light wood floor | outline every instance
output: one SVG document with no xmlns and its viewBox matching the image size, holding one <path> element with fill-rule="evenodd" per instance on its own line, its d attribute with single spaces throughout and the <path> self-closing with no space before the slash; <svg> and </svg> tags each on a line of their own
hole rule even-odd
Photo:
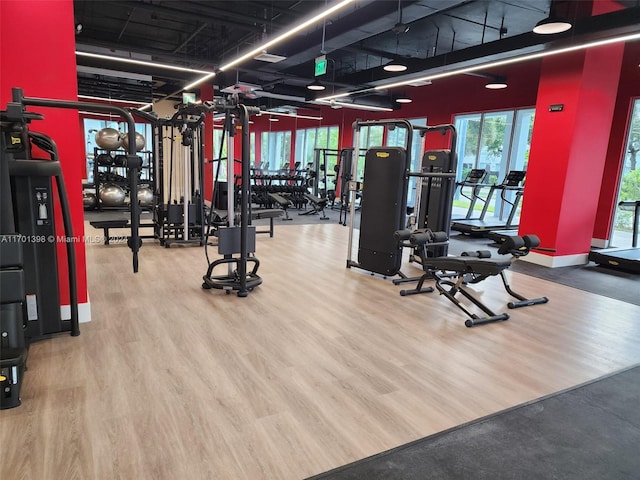
<svg viewBox="0 0 640 480">
<path fill-rule="evenodd" d="M 132 274 L 129 248 L 123 245 L 87 246 L 92 323 L 83 324 L 81 337 L 62 336 L 32 345 L 20 408 L 0 412 L 0 478 L 4 480 L 140 479 L 300 479 L 529 400 L 584 382 L 640 361 L 640 307 L 511 272 L 512 287 L 527 296 L 549 296 L 551 303 L 512 311 L 510 321 L 467 329 L 461 312 L 436 293 L 403 298 L 391 282 L 345 266 L 348 229 L 336 224 L 316 225 L 277 225 L 274 239 L 259 234 L 257 254 L 264 283 L 245 298 L 200 288 L 206 265 L 203 248 L 164 248 L 146 242 L 141 251 L 139 274 Z M 496 277 L 475 287 L 489 305 L 500 311 L 509 298 Z"/>
</svg>

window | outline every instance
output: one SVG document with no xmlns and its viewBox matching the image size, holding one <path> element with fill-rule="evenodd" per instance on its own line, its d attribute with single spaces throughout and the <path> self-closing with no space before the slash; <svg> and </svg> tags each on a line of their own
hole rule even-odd
<svg viewBox="0 0 640 480">
<path fill-rule="evenodd" d="M 226 135 L 223 137 L 223 129 L 214 129 L 213 134 L 213 157 L 214 161 L 213 165 L 214 171 L 213 169 L 214 181 L 216 178 L 216 172 L 218 181 L 227 181 L 227 164 L 226 160 L 227 156 L 227 140 Z M 219 151 L 222 143 L 222 152 Z"/>
<path fill-rule="evenodd" d="M 296 133 L 296 154 L 295 161 L 300 163 L 300 168 L 304 168 L 310 163 L 314 162 L 315 149 L 323 148 L 336 150 L 338 149 L 339 129 L 336 125 L 331 127 L 321 127 L 297 130 Z"/>
<path fill-rule="evenodd" d="M 296 155 L 295 160 L 299 165 L 300 170 L 308 168 L 316 173 L 317 182 L 313 182 L 313 194 L 323 196 L 327 195 L 327 189 L 335 189 L 335 177 L 334 168 L 339 159 L 338 151 L 339 129 L 336 125 L 329 127 L 320 127 L 296 130 Z"/>
<path fill-rule="evenodd" d="M 535 113 L 533 108 L 514 111 L 490 112 L 455 116 L 455 123 L 458 135 L 456 148 L 458 153 L 457 181 L 463 179 L 471 169 L 485 169 L 488 173 L 485 182 L 491 184 L 500 183 L 509 170 L 526 170 L 529 156 L 530 145 Z M 464 216 L 469 206 L 469 200 L 461 196 L 458 190 L 454 202 L 454 215 Z M 504 206 L 498 194 L 492 200 L 488 210 L 501 218 L 504 214 Z M 513 201 L 516 193 L 507 191 L 506 198 Z M 477 202 L 476 209 L 482 209 L 482 202 Z M 486 188 L 479 195 L 484 196 L 487 192 Z"/>
<path fill-rule="evenodd" d="M 625 201 L 636 201 L 640 200 L 640 174 L 638 154 L 640 153 L 640 99 L 635 99 L 633 103 L 632 111 L 624 154 L 618 194 L 618 202 Z M 632 209 L 618 207 L 615 212 L 613 229 L 611 240 L 612 245 L 620 247 L 630 247 L 632 244 L 632 233 L 633 217 L 634 213 Z"/>
<path fill-rule="evenodd" d="M 218 181 L 227 181 L 227 145 L 228 139 L 226 133 L 223 138 L 223 129 L 214 129 L 213 134 L 213 159 L 215 160 L 213 164 L 213 179 L 216 180 L 216 172 L 219 165 Z M 250 132 L 250 164 L 251 166 L 255 165 L 255 132 Z M 238 159 L 240 156 L 240 152 L 234 152 L 234 157 Z M 222 147 L 222 154 L 220 151 L 221 142 L 223 142 Z M 216 161 L 221 158 L 220 162 Z M 238 168 L 237 166 L 236 166 L 236 173 Z"/>
<path fill-rule="evenodd" d="M 420 136 L 420 132 L 414 129 L 411 141 L 410 164 L 409 168 L 411 172 L 416 172 L 420 171 L 424 146 L 424 138 Z M 387 133 L 386 146 L 405 146 L 405 129 L 401 128 L 396 128 L 392 130 L 387 129 Z M 416 191 L 418 180 L 416 177 L 410 177 L 407 194 L 407 206 L 414 206 L 415 203 Z M 408 119 L 412 125 L 425 126 L 427 123 L 427 118 Z"/>
<path fill-rule="evenodd" d="M 288 170 L 290 166 L 291 148 L 291 131 L 282 131 L 280 132 L 262 132 L 261 139 L 261 156 L 260 169 L 267 170 L 275 171 L 283 169 Z"/>
</svg>

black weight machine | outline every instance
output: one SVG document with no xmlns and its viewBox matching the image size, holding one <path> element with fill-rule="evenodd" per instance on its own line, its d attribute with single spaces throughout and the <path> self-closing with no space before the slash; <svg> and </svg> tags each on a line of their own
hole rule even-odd
<svg viewBox="0 0 640 480">
<path fill-rule="evenodd" d="M 250 155 L 249 114 L 257 114 L 259 109 L 241 104 L 223 104 L 216 107 L 225 112 L 225 130 L 230 140 L 227 143 L 228 158 L 234 158 L 232 137 L 236 134 L 235 121 L 239 121 L 241 127 L 242 143 L 241 161 L 242 167 L 241 181 L 239 185 L 240 195 L 239 215 L 235 216 L 234 205 L 235 194 L 231 189 L 227 193 L 227 204 L 226 225 L 218 225 L 212 229 L 214 210 L 209 211 L 205 236 L 205 251 L 209 268 L 203 278 L 202 288 L 207 290 L 212 289 L 222 289 L 228 294 L 235 289 L 238 297 L 246 297 L 250 291 L 262 283 L 262 279 L 257 273 L 260 262 L 254 255 L 256 232 L 255 227 L 250 226 L 251 216 Z M 210 263 L 207 251 L 211 231 L 217 238 L 218 253 L 224 257 Z M 234 162 L 227 161 L 227 179 L 234 178 Z M 220 270 L 227 266 L 226 274 L 214 270 Z M 214 204 L 214 191 L 210 204 Z M 247 269 L 249 263 L 253 264 L 251 270 Z M 230 181 L 228 187 L 232 189 Z"/>
<path fill-rule="evenodd" d="M 127 124 L 128 132 L 128 152 L 122 160 L 122 165 L 127 169 L 130 194 L 131 198 L 137 198 L 139 171 L 142 165 L 142 160 L 136 153 L 135 122 L 130 112 L 125 109 L 111 105 L 86 102 L 67 101 L 32 97 L 24 97 L 22 89 L 15 87 L 12 91 L 12 108 L 23 108 L 27 106 L 34 106 L 59 108 L 97 112 L 105 112 L 119 115 L 123 117 Z M 131 202 L 130 222 L 129 226 L 130 232 L 127 243 L 132 252 L 132 260 L 133 272 L 137 273 L 139 265 L 139 251 L 142 244 L 139 233 L 140 219 L 140 207 L 138 202 Z"/>
<path fill-rule="evenodd" d="M 402 248 L 408 245 L 395 235 L 397 231 L 406 229 L 406 202 L 409 176 L 414 176 L 421 179 L 417 228 L 422 230 L 445 231 L 448 236 L 454 188 L 456 161 L 455 149 L 456 134 L 454 125 L 426 126 L 415 126 L 406 120 L 383 120 L 379 121 L 358 121 L 354 123 L 354 151 L 358 151 L 359 129 L 364 126 L 383 125 L 392 128 L 402 128 L 405 132 L 404 147 L 377 147 L 366 150 L 360 216 L 357 262 L 352 260 L 355 210 L 354 195 L 358 187 L 353 179 L 357 178 L 357 162 L 352 161 L 351 179 L 349 185 L 351 212 L 346 268 L 356 267 L 386 276 L 400 275 L 401 279 L 395 282 L 411 281 L 400 271 L 402 260 Z M 451 149 L 425 152 L 420 172 L 409 172 L 410 161 L 409 156 L 414 129 L 419 130 L 422 136 L 429 132 L 451 133 Z M 427 250 L 415 253 L 419 255 L 446 255 L 448 242 L 440 242 Z"/>
<path fill-rule="evenodd" d="M 508 237 L 499 247 L 498 254 L 511 256 L 510 258 L 492 259 L 490 251 L 463 252 L 459 257 L 429 257 L 423 260 L 424 275 L 420 279 L 414 289 L 400 291 L 401 296 L 433 292 L 434 286 L 423 287 L 424 282 L 428 280 L 434 280 L 436 289 L 466 314 L 468 318 L 464 323 L 467 327 L 500 321 L 508 320 L 510 316 L 506 313 L 496 314 L 467 288 L 467 284 L 477 284 L 490 277 L 499 275 L 507 292 L 518 301 L 507 302 L 507 307 L 511 309 L 547 303 L 549 298 L 545 297 L 529 299 L 512 290 L 504 272 L 516 260 L 528 254 L 531 248 L 538 247 L 540 242 L 536 235 L 527 235 L 522 237 L 516 236 Z M 425 248 L 429 243 L 437 241 L 437 235 L 418 234 L 411 236 L 409 240 L 413 246 Z M 480 316 L 473 312 L 455 296 L 459 293 L 483 312 L 484 316 Z"/>
<path fill-rule="evenodd" d="M 212 112 L 214 108 L 212 104 L 206 102 L 201 104 L 180 104 L 172 118 L 157 120 L 158 137 L 157 188 L 158 201 L 154 209 L 154 222 L 156 226 L 156 236 L 167 249 L 174 244 L 204 246 L 204 227 L 205 215 L 203 197 L 204 177 L 203 123 L 207 113 Z M 167 143 L 170 147 L 168 170 L 165 155 Z M 179 146 L 176 139 L 176 134 L 180 135 Z M 179 155 L 181 162 L 176 159 Z M 179 179 L 181 184 L 177 185 Z"/>
<path fill-rule="evenodd" d="M 26 111 L 26 105 L 72 108 L 96 109 L 96 105 L 24 97 L 21 89 L 14 88 L 6 110 L 0 112 L 0 373 L 0 410 L 20 406 L 20 392 L 30 344 L 59 333 L 69 332 L 73 336 L 79 336 L 78 301 L 75 249 L 75 242 L 68 199 L 58 151 L 55 141 L 46 135 L 32 131 L 29 126 L 32 121 L 45 118 L 40 114 Z M 70 308 L 70 319 L 63 319 L 60 307 L 57 242 L 64 241 L 66 246 Z M 55 226 L 52 179 L 55 179 L 62 216 L 64 235 L 59 236 Z M 48 155 L 49 159 L 35 158 L 33 146 Z"/>
</svg>

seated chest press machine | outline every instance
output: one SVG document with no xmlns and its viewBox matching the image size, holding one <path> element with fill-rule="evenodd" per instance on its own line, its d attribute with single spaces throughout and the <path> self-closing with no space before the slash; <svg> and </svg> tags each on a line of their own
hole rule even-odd
<svg viewBox="0 0 640 480">
<path fill-rule="evenodd" d="M 505 313 L 496 314 L 467 288 L 466 284 L 476 284 L 492 276 L 500 276 L 506 291 L 518 301 L 506 303 L 509 309 L 547 303 L 548 297 L 528 299 L 512 290 L 505 274 L 505 270 L 517 259 L 528 254 L 531 248 L 538 247 L 540 243 L 539 238 L 533 235 L 507 237 L 498 250 L 499 255 L 511 254 L 511 258 L 492 259 L 490 251 L 463 252 L 461 256 L 453 257 L 444 256 L 440 257 L 430 257 L 424 256 L 422 263 L 425 272 L 414 289 L 400 291 L 401 296 L 423 293 L 434 292 L 434 287 L 423 287 L 424 282 L 428 280 L 434 280 L 436 289 L 458 307 L 469 317 L 464 323 L 467 327 L 509 319 L 509 315 Z M 428 230 L 415 232 L 408 239 L 411 244 L 419 248 L 426 248 L 431 244 L 442 241 L 442 232 L 432 232 Z M 456 297 L 458 293 L 462 295 L 487 315 L 482 317 L 473 312 Z M 402 237 L 401 231 L 397 237 Z"/>
</svg>

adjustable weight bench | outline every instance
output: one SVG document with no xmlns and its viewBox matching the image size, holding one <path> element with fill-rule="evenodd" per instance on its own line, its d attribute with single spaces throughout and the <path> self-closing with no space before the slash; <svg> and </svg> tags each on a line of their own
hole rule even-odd
<svg viewBox="0 0 640 480">
<path fill-rule="evenodd" d="M 278 204 L 284 211 L 285 217 L 281 219 L 284 221 L 289 221 L 293 219 L 289 217 L 288 209 L 292 204 L 291 200 L 277 193 L 267 193 L 270 200 Z"/>
<path fill-rule="evenodd" d="M 321 214 L 320 220 L 328 220 L 331 218 L 325 215 L 324 210 L 328 202 L 328 198 L 322 198 L 306 193 L 305 192 L 304 196 L 309 202 L 313 208 L 311 210 L 298 214 L 301 215 L 310 215 L 318 213 Z"/>
<path fill-rule="evenodd" d="M 482 251 L 474 252 L 464 252 L 460 257 L 445 257 L 425 258 L 423 262 L 424 274 L 418 282 L 415 289 L 400 291 L 402 296 L 431 292 L 435 290 L 430 286 L 423 289 L 423 285 L 426 280 L 434 280 L 436 289 L 458 307 L 469 317 L 465 322 L 466 327 L 510 319 L 507 313 L 496 314 L 475 296 L 465 285 L 478 283 L 491 276 L 500 276 L 506 291 L 518 301 L 508 303 L 507 308 L 512 309 L 521 307 L 547 303 L 548 297 L 528 299 L 512 290 L 504 272 L 517 259 L 528 254 L 531 248 L 537 247 L 540 243 L 538 237 L 534 235 L 527 235 L 522 237 L 516 236 L 508 237 L 498 250 L 501 255 L 510 254 L 512 258 L 504 259 L 491 259 L 489 252 Z M 458 293 L 462 295 L 486 314 L 483 318 L 472 312 L 455 297 Z M 413 239 L 416 246 L 429 239 L 424 237 L 418 237 Z"/>
</svg>

